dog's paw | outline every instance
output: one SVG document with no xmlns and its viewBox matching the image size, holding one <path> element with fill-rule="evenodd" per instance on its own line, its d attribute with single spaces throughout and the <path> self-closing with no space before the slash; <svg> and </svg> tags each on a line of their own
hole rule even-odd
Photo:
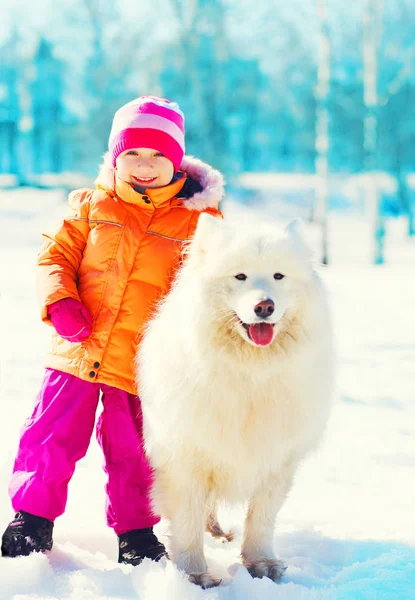
<svg viewBox="0 0 415 600">
<path fill-rule="evenodd" d="M 222 543 L 231 542 L 234 540 L 234 535 L 232 531 L 227 531 L 229 532 L 223 532 L 223 535 L 218 538 Z"/>
<path fill-rule="evenodd" d="M 222 580 L 218 578 L 215 578 L 207 572 L 202 572 L 204 573 L 192 574 L 189 575 L 189 581 L 205 589 L 218 586 Z"/>
<path fill-rule="evenodd" d="M 284 573 L 287 568 L 282 561 L 277 559 L 273 559 L 261 558 L 261 559 L 249 561 L 244 561 L 244 565 L 252 577 L 259 578 L 267 577 L 275 582 L 281 579 Z"/>
</svg>

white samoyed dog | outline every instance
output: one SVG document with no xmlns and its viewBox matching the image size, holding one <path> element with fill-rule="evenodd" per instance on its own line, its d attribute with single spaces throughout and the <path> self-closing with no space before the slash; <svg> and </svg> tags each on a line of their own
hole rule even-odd
<svg viewBox="0 0 415 600">
<path fill-rule="evenodd" d="M 189 575 L 190 580 L 206 588 L 220 583 L 208 572 L 203 546 L 205 528 L 217 537 L 232 538 L 223 532 L 216 518 L 216 504 L 249 501 L 241 552 L 242 561 L 253 577 L 268 577 L 276 582 L 286 569 L 272 548 L 274 523 L 292 483 L 294 474 L 304 456 L 319 443 L 328 417 L 331 401 L 333 377 L 333 357 L 330 319 L 324 287 L 313 266 L 311 255 L 295 223 L 282 230 L 272 223 L 244 229 L 229 226 L 221 220 L 205 214 L 200 217 L 194 238 L 187 250 L 188 256 L 170 292 L 160 304 L 154 318 L 150 321 L 137 358 L 137 372 L 144 419 L 145 448 L 154 471 L 152 498 L 154 511 L 171 522 L 169 555 L 173 562 Z"/>
</svg>

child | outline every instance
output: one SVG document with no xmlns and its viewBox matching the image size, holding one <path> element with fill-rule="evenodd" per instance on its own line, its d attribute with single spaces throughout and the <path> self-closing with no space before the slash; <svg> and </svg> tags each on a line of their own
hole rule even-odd
<svg viewBox="0 0 415 600">
<path fill-rule="evenodd" d="M 223 194 L 223 179 L 220 173 L 198 160 L 184 156 L 184 117 L 177 104 L 157 97 L 145 96 L 134 100 L 119 109 L 115 114 L 109 140 L 109 147 L 96 182 L 98 188 L 73 191 L 69 197 L 70 211 L 54 235 L 46 235 L 37 263 L 37 284 L 43 321 L 54 327 L 52 347 L 45 364 L 46 370 L 32 415 L 23 427 L 9 490 L 16 515 L 2 536 L 2 556 L 16 557 L 52 549 L 54 520 L 65 511 L 68 484 L 78 460 L 85 455 L 91 438 L 100 394 L 104 408 L 95 428 L 104 455 L 104 469 L 108 477 L 106 488 L 107 522 L 119 538 L 119 562 L 137 565 L 146 557 L 157 560 L 167 553 L 151 529 L 160 520 L 152 513 L 149 503 L 151 472 L 143 452 L 142 437 L 142 419 L 134 372 L 134 360 L 145 324 L 160 297 L 167 293 L 181 260 L 183 244 L 193 235 L 201 210 L 220 215 L 217 205 Z"/>
</svg>

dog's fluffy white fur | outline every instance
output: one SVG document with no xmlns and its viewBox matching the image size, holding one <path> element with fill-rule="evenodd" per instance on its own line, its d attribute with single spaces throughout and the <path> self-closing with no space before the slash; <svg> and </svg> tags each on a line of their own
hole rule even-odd
<svg viewBox="0 0 415 600">
<path fill-rule="evenodd" d="M 155 512 L 169 520 L 171 525 L 169 557 L 198 584 L 207 587 L 219 583 L 208 572 L 203 550 L 203 538 L 205 527 L 215 536 L 225 536 L 214 514 L 217 502 L 249 501 L 241 554 L 243 562 L 253 576 L 280 579 L 284 570 L 283 563 L 274 556 L 273 531 L 276 516 L 285 499 L 297 467 L 305 455 L 318 444 L 329 414 L 333 380 L 332 337 L 326 292 L 313 266 L 309 251 L 295 225 L 280 230 L 276 225 L 265 224 L 240 230 L 208 215 L 201 215 L 195 237 L 188 249 L 188 256 L 169 295 L 163 300 L 149 325 L 137 359 L 138 381 L 143 410 L 146 451 L 155 471 L 152 500 Z M 249 325 L 263 321 L 273 326 L 272 340 L 266 345 L 257 345 L 248 333 Z M 269 315 L 258 314 L 254 309 L 263 301 L 270 301 L 275 310 Z"/>
</svg>

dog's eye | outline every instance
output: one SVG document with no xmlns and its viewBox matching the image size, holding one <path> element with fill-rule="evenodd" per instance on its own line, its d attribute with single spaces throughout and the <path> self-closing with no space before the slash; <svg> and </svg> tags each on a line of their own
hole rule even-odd
<svg viewBox="0 0 415 600">
<path fill-rule="evenodd" d="M 235 274 L 235 279 L 242 281 L 244 281 L 248 278 L 247 277 L 244 273 L 240 273 L 236 275 Z"/>
<path fill-rule="evenodd" d="M 280 273 L 275 273 L 273 277 L 274 277 L 275 280 L 280 280 L 284 278 L 284 275 Z"/>
</svg>

